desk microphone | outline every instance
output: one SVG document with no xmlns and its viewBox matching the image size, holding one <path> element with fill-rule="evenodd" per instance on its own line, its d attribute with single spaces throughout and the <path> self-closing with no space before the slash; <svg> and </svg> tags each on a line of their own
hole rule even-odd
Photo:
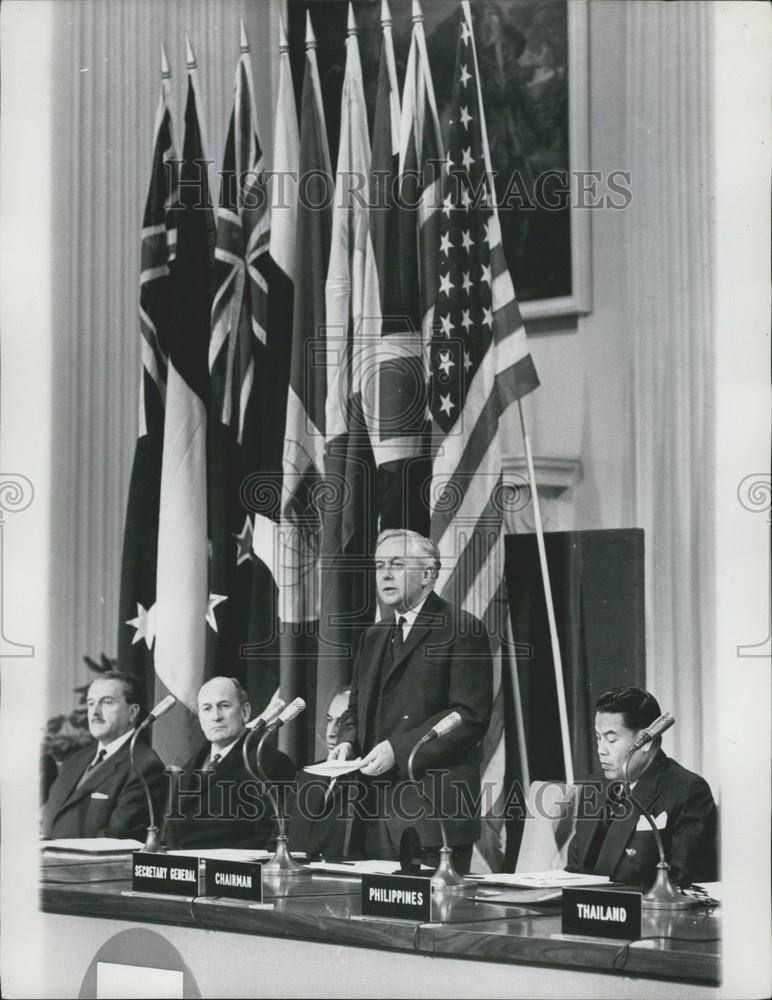
<svg viewBox="0 0 772 1000">
<path fill-rule="evenodd" d="M 441 737 L 458 727 L 462 723 L 462 718 L 459 712 L 453 711 L 446 716 L 434 725 L 430 731 L 430 739 Z"/>
<path fill-rule="evenodd" d="M 444 821 L 442 817 L 438 816 L 442 841 L 439 864 L 430 881 L 432 886 L 437 890 L 450 891 L 458 890 L 466 884 L 463 878 L 455 871 L 452 861 L 452 850 L 449 845 Z M 408 775 L 411 781 L 416 783 L 413 766 L 415 755 L 420 748 L 429 742 L 446 735 L 459 726 L 463 721 L 459 712 L 452 711 L 436 723 L 414 746 L 409 756 L 407 765 Z M 418 789 L 423 799 L 428 801 L 422 787 L 418 784 Z"/>
<path fill-rule="evenodd" d="M 152 724 L 169 711 L 177 702 L 176 698 L 170 694 L 163 698 L 152 710 L 142 722 L 137 730 L 142 730 Z"/>
<path fill-rule="evenodd" d="M 161 700 L 135 730 L 130 742 L 129 753 L 131 767 L 138 777 L 143 788 L 147 803 L 149 822 L 145 844 L 140 851 L 154 853 L 163 852 L 163 847 L 160 842 L 158 828 L 155 822 L 155 815 L 153 801 L 147 781 L 142 771 L 136 767 L 135 756 L 135 747 L 137 739 L 141 732 L 152 724 L 174 707 L 178 700 L 171 693 Z"/>
<path fill-rule="evenodd" d="M 271 700 L 267 707 L 254 719 L 247 723 L 246 729 L 258 733 L 262 732 L 286 707 L 284 700 L 280 698 L 276 698 Z"/>
<path fill-rule="evenodd" d="M 670 713 L 664 713 L 639 734 L 628 752 L 623 765 L 623 782 L 625 794 L 649 824 L 653 833 L 659 856 L 655 881 L 649 891 L 642 896 L 642 906 L 658 909 L 683 909 L 699 905 L 697 900 L 683 895 L 673 883 L 669 874 L 670 866 L 667 862 L 662 837 L 650 810 L 646 808 L 635 796 L 630 786 L 629 775 L 630 763 L 636 751 L 658 737 L 674 724 L 675 720 Z"/>
<path fill-rule="evenodd" d="M 301 714 L 307 708 L 303 698 L 297 697 L 278 714 L 267 726 L 260 739 L 256 755 L 256 763 L 259 774 L 265 784 L 265 789 L 274 806 L 278 830 L 274 855 L 263 867 L 263 872 L 270 875 L 298 876 L 307 870 L 291 857 L 287 832 L 287 819 L 279 800 L 278 793 L 274 793 L 262 764 L 262 754 L 265 743 L 271 734 Z"/>
<path fill-rule="evenodd" d="M 285 707 L 281 711 L 276 717 L 272 719 L 267 728 L 272 732 L 276 731 L 284 725 L 293 720 L 306 709 L 306 704 L 303 698 L 297 697 Z"/>
<path fill-rule="evenodd" d="M 639 733 L 632 747 L 633 751 L 640 749 L 660 736 L 675 723 L 675 719 L 670 713 L 666 712 L 659 717 L 647 727 Z"/>
</svg>

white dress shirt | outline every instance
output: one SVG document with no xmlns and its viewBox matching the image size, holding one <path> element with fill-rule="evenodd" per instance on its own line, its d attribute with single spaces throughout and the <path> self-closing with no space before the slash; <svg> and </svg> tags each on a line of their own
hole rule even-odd
<svg viewBox="0 0 772 1000">
<path fill-rule="evenodd" d="M 406 640 L 412 627 L 424 604 L 429 595 L 427 594 L 425 598 L 417 605 L 413 608 L 402 612 L 396 612 L 395 617 L 395 621 L 401 617 L 405 619 L 405 622 L 402 626 L 403 638 L 403 642 Z"/>
</svg>

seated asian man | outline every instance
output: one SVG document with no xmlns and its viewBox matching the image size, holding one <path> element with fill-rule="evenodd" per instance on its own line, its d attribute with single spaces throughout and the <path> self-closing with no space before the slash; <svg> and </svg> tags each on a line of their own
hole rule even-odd
<svg viewBox="0 0 772 1000">
<path fill-rule="evenodd" d="M 246 693 L 236 678 L 218 676 L 207 681 L 198 692 L 197 700 L 199 724 L 208 743 L 186 763 L 180 779 L 178 800 L 171 803 L 165 826 L 165 837 L 168 848 L 204 848 L 208 847 L 265 848 L 274 830 L 273 807 L 261 784 L 255 781 L 244 766 L 242 749 L 252 709 Z M 296 771 L 289 757 L 270 746 L 264 746 L 262 761 L 267 777 L 274 782 L 291 782 Z"/>
<path fill-rule="evenodd" d="M 604 780 L 600 795 L 594 794 L 591 784 L 585 785 L 580 801 L 576 833 L 569 846 L 567 870 L 605 875 L 616 881 L 649 888 L 654 881 L 659 857 L 653 832 L 646 818 L 625 797 L 622 790 L 623 764 L 639 733 L 662 714 L 657 700 L 650 693 L 634 687 L 621 687 L 605 692 L 596 704 L 595 739 Z M 709 787 L 703 778 L 683 767 L 661 750 L 661 739 L 657 738 L 632 754 L 628 776 L 634 797 L 654 818 L 662 837 L 672 880 L 680 885 L 717 879 L 717 810 Z"/>
<path fill-rule="evenodd" d="M 86 700 L 89 730 L 95 742 L 66 758 L 57 777 L 51 786 L 43 811 L 43 836 L 48 839 L 105 837 L 145 839 L 149 818 L 145 794 L 138 776 L 130 767 L 129 748 L 131 738 L 143 715 L 141 694 L 137 679 L 114 669 L 103 674 L 90 684 Z M 166 788 L 163 764 L 155 752 L 140 738 L 135 745 L 135 763 L 148 782 L 157 815 L 160 816 Z"/>
</svg>

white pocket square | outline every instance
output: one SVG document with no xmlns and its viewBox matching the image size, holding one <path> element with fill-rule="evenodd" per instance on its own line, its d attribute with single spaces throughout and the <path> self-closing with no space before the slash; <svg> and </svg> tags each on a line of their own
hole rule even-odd
<svg viewBox="0 0 772 1000">
<path fill-rule="evenodd" d="M 662 830 L 666 828 L 667 822 L 667 813 L 664 811 L 654 818 L 655 825 L 658 830 Z M 651 831 L 651 825 L 645 816 L 641 816 L 638 821 L 636 828 L 636 832 Z"/>
<path fill-rule="evenodd" d="M 109 797 L 107 794 L 95 791 L 96 792 L 92 792 L 90 797 L 93 799 L 107 800 Z"/>
</svg>

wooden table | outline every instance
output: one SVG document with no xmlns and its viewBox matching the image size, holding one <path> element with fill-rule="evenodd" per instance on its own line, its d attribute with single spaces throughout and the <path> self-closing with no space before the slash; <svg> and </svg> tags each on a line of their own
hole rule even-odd
<svg viewBox="0 0 772 1000">
<path fill-rule="evenodd" d="M 166 952 L 176 951 L 176 964 L 161 966 L 185 971 L 185 996 L 466 996 L 657 996 L 716 996 L 720 973 L 718 917 L 714 909 L 644 915 L 644 940 L 634 943 L 562 936 L 558 906 L 481 901 L 473 885 L 461 895 L 434 902 L 431 924 L 361 917 L 359 878 L 316 873 L 265 885 L 264 906 L 216 899 L 130 895 L 130 859 L 112 861 L 45 861 L 42 874 L 41 905 L 46 914 L 47 946 L 56 974 L 52 996 L 95 996 L 95 960 L 157 967 Z"/>
</svg>

